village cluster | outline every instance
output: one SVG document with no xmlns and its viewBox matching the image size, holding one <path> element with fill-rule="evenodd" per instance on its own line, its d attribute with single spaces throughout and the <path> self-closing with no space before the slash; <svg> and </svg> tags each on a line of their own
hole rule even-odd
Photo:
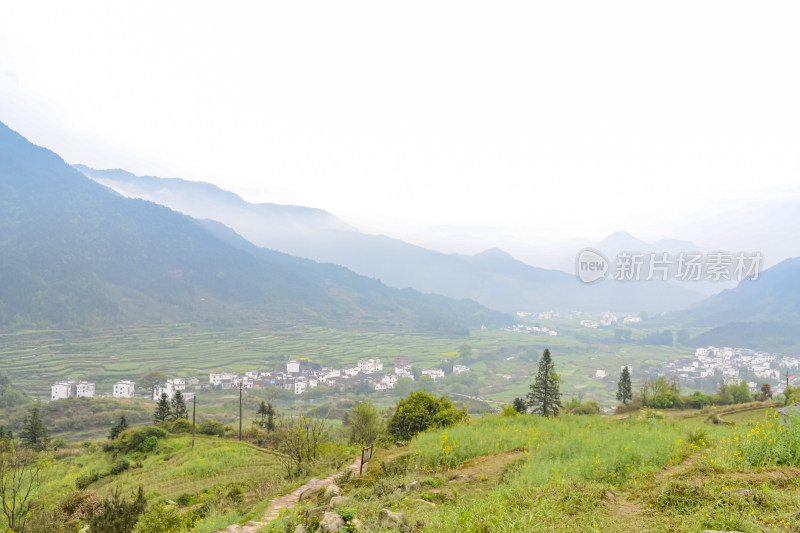
<svg viewBox="0 0 800 533">
<path fill-rule="evenodd" d="M 753 377 L 778 383 L 772 390 L 777 394 L 783 392 L 785 376 L 792 370 L 800 367 L 800 358 L 785 356 L 781 357 L 764 352 L 759 352 L 743 348 L 719 347 L 710 346 L 706 348 L 697 348 L 693 358 L 685 358 L 670 362 L 665 365 L 665 370 L 669 373 L 684 379 L 700 379 L 719 375 L 723 378 L 732 382 L 749 377 Z M 762 384 L 755 381 L 747 381 L 751 390 L 755 390 Z"/>
<path fill-rule="evenodd" d="M 524 333 L 528 333 L 534 335 L 541 335 L 556 336 L 558 335 L 557 331 L 544 327 L 535 326 L 520 324 L 504 327 L 504 331 Z"/>
<path fill-rule="evenodd" d="M 305 359 L 291 360 L 286 363 L 285 370 L 257 370 L 247 371 L 243 374 L 227 372 L 219 373 L 210 373 L 208 383 L 202 383 L 197 377 L 187 378 L 180 377 L 168 378 L 163 384 L 154 386 L 152 398 L 157 401 L 165 393 L 171 400 L 177 391 L 227 389 L 241 388 L 246 389 L 275 386 L 292 391 L 296 395 L 301 395 L 307 390 L 322 385 L 341 391 L 346 391 L 361 383 L 365 383 L 372 389 L 377 391 L 393 389 L 399 378 L 415 379 L 413 369 L 406 356 L 396 356 L 394 360 L 394 372 L 383 373 L 383 364 L 380 359 L 359 360 L 356 366 L 339 369 L 323 366 Z M 95 393 L 95 383 L 70 379 L 55 383 L 51 387 L 51 401 L 73 397 L 93 397 Z M 112 396 L 116 398 L 134 398 L 134 381 L 119 381 L 113 385 Z M 422 369 L 418 374 L 437 381 L 445 376 L 445 371 L 440 368 Z M 459 374 L 470 370 L 466 365 L 453 364 L 453 374 Z"/>
<path fill-rule="evenodd" d="M 620 323 L 619 318 L 613 313 L 604 313 L 599 320 L 589 319 L 584 319 L 580 321 L 580 325 L 586 328 L 596 329 L 600 327 L 611 327 Z M 626 324 L 638 323 L 642 320 L 640 316 L 627 315 L 622 318 L 621 323 Z"/>
</svg>

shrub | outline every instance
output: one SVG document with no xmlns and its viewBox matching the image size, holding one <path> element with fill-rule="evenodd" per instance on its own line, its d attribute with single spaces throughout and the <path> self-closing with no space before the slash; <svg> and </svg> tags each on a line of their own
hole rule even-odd
<svg viewBox="0 0 800 533">
<path fill-rule="evenodd" d="M 170 431 L 172 433 L 187 433 L 191 432 L 192 428 L 192 424 L 189 420 L 182 418 L 178 418 L 171 424 Z"/>
<path fill-rule="evenodd" d="M 438 398 L 431 394 L 424 392 L 411 392 L 408 397 L 400 400 L 397 405 L 394 413 L 388 423 L 388 432 L 398 440 L 409 440 L 419 433 L 431 428 L 445 428 L 467 419 L 468 415 L 465 409 L 460 410 L 455 408 L 446 396 Z"/>
<path fill-rule="evenodd" d="M 197 431 L 202 434 L 209 435 L 214 435 L 221 436 L 224 432 L 225 429 L 222 423 L 211 419 L 206 419 L 199 425 Z"/>
<path fill-rule="evenodd" d="M 153 426 L 145 426 L 124 431 L 116 440 L 110 443 L 119 451 L 123 452 L 140 451 L 148 451 L 140 449 L 147 439 L 152 443 L 145 446 L 146 449 L 149 446 L 155 446 L 155 442 L 159 439 L 166 438 L 168 434 L 163 429 Z"/>
<path fill-rule="evenodd" d="M 146 437 L 146 439 L 137 447 L 137 451 L 144 453 L 148 453 L 154 450 L 157 445 L 157 437 L 153 435 Z"/>
<path fill-rule="evenodd" d="M 175 505 L 169 505 L 164 502 L 158 502 L 145 512 L 139 520 L 136 526 L 136 531 L 143 533 L 169 533 L 181 530 L 185 524 L 184 518 L 179 513 Z"/>
<path fill-rule="evenodd" d="M 97 481 L 100 477 L 97 472 L 90 472 L 92 473 L 83 474 L 78 476 L 75 483 L 77 489 L 80 490 L 86 489 L 88 486 Z"/>
<path fill-rule="evenodd" d="M 505 404 L 503 407 L 501 412 L 502 416 L 517 416 L 519 413 L 515 408 L 513 404 Z"/>
<path fill-rule="evenodd" d="M 130 464 L 128 460 L 123 460 L 117 462 L 111 467 L 110 472 L 111 475 L 117 475 L 129 469 L 130 468 Z"/>
</svg>

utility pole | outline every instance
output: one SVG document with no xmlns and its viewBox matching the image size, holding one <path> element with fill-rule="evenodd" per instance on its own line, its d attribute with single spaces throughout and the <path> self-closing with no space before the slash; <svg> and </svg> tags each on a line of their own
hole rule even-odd
<svg viewBox="0 0 800 533">
<path fill-rule="evenodd" d="M 195 424 L 196 402 L 196 392 L 193 398 L 193 402 L 192 423 L 192 438 L 191 447 L 194 448 L 195 444 Z"/>
<path fill-rule="evenodd" d="M 242 396 L 243 384 L 240 380 L 239 387 L 239 441 L 243 440 L 242 439 Z"/>
</svg>

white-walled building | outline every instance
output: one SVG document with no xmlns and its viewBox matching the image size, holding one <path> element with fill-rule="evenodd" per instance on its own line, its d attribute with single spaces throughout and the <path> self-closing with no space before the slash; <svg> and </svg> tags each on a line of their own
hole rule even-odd
<svg viewBox="0 0 800 533">
<path fill-rule="evenodd" d="M 57 382 L 51 386 L 51 400 L 56 401 L 54 400 L 65 399 L 71 397 L 71 393 L 72 387 L 70 383 L 66 382 Z"/>
<path fill-rule="evenodd" d="M 84 381 L 79 381 L 72 379 L 68 379 L 51 385 L 51 400 L 55 400 L 64 399 L 72 397 L 94 397 L 95 385 L 96 384 Z"/>
<path fill-rule="evenodd" d="M 287 364 L 286 368 L 287 368 L 286 372 L 291 374 L 295 373 L 299 373 L 300 371 L 300 365 L 298 361 L 294 360 L 290 360 Z"/>
<path fill-rule="evenodd" d="M 94 396 L 95 388 L 95 384 L 84 381 L 82 381 L 75 384 L 75 396 L 80 397 L 88 397 L 90 398 Z"/>
<path fill-rule="evenodd" d="M 383 367 L 382 362 L 378 359 L 371 359 L 367 360 L 359 360 L 357 366 L 359 371 L 365 374 L 372 374 L 383 371 Z"/>
<path fill-rule="evenodd" d="M 169 378 L 164 385 L 155 385 L 153 392 L 153 400 L 158 401 L 162 394 L 166 393 L 169 400 L 174 398 L 176 392 L 185 390 L 186 386 L 186 382 L 185 378 Z"/>
<path fill-rule="evenodd" d="M 116 398 L 133 398 L 135 385 L 133 381 L 119 381 L 113 385 L 113 389 L 112 396 Z"/>
</svg>

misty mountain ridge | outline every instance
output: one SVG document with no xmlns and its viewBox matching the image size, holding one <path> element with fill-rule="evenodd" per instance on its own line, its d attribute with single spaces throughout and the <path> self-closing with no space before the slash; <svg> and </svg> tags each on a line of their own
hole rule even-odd
<svg viewBox="0 0 800 533">
<path fill-rule="evenodd" d="M 316 261 L 341 265 L 359 274 L 378 279 L 391 287 L 404 288 L 461 299 L 472 299 L 490 308 L 509 313 L 522 310 L 577 309 L 586 311 L 657 312 L 681 309 L 702 298 L 700 294 L 686 286 L 672 287 L 664 283 L 633 284 L 610 281 L 590 287 L 580 283 L 574 275 L 574 260 L 568 272 L 538 268 L 518 260 L 506 252 L 493 248 L 475 255 L 445 254 L 382 235 L 365 234 L 343 227 L 334 216 L 322 211 L 318 217 L 306 217 L 292 210 L 282 211 L 282 217 L 266 216 L 257 205 L 245 202 L 239 197 L 215 187 L 206 187 L 190 181 L 147 177 L 141 178 L 120 170 L 107 171 L 75 166 L 87 176 L 125 195 L 150 199 L 194 217 L 219 221 L 259 247 L 277 250 Z M 631 235 L 620 233 L 617 237 L 631 243 Z"/>
<path fill-rule="evenodd" d="M 510 319 L 472 302 L 425 296 L 415 291 L 399 291 L 332 265 L 322 265 L 269 250 L 251 250 L 229 243 L 235 239 L 229 229 L 225 240 L 217 237 L 196 220 L 149 201 L 126 198 L 84 176 L 51 151 L 34 145 L 0 122 L 0 236 L 0 275 L 5 282 L 0 287 L 0 325 L 21 327 L 38 326 L 77 326 L 187 320 L 248 321 L 286 325 L 301 323 L 374 330 L 401 327 L 444 334 L 462 334 L 483 323 L 501 325 Z"/>
</svg>

